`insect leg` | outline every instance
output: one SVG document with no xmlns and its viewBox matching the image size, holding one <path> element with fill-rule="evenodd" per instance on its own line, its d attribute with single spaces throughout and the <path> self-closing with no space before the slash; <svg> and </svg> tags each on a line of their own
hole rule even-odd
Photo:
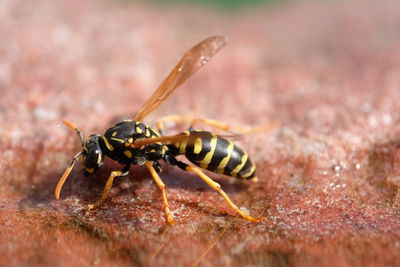
<svg viewBox="0 0 400 267">
<path fill-rule="evenodd" d="M 89 204 L 88 207 L 90 209 L 96 208 L 102 204 L 105 200 L 107 197 L 108 193 L 112 187 L 114 178 L 128 175 L 129 171 L 130 165 L 126 165 L 121 171 L 112 171 L 107 181 L 105 186 L 101 197 L 97 202 L 93 204 Z"/>
<path fill-rule="evenodd" d="M 198 168 L 176 160 L 175 164 L 180 168 L 187 171 L 194 173 L 198 176 L 204 181 L 213 189 L 218 192 L 231 207 L 245 219 L 249 221 L 256 222 L 260 221 L 263 218 L 257 218 L 250 216 L 246 214 L 235 205 L 224 191 L 222 190 L 220 185 L 205 174 Z"/>
<path fill-rule="evenodd" d="M 195 124 L 197 123 L 201 123 L 212 127 L 221 130 L 225 131 L 238 132 L 242 134 L 260 133 L 276 127 L 278 123 L 274 122 L 257 126 L 253 127 L 244 126 L 236 125 L 231 125 L 227 123 L 211 119 L 205 118 L 194 118 L 191 123 L 189 129 L 189 130 L 193 129 Z"/>
<path fill-rule="evenodd" d="M 174 224 L 175 223 L 170 212 L 169 206 L 166 194 L 165 185 L 158 174 L 153 166 L 153 163 L 152 163 L 148 161 L 145 164 L 145 165 L 148 169 L 150 172 L 155 182 L 162 192 L 162 194 L 167 220 L 170 224 Z"/>
<path fill-rule="evenodd" d="M 258 133 L 263 132 L 278 126 L 277 122 L 268 123 L 253 127 L 242 126 L 238 125 L 231 125 L 227 123 L 211 119 L 205 118 L 196 118 L 191 115 L 189 116 L 171 115 L 162 118 L 157 121 L 156 125 L 159 132 L 161 133 L 163 128 L 164 128 L 164 124 L 170 121 L 177 123 L 186 123 L 190 124 L 189 129 L 190 131 L 194 128 L 196 124 L 201 123 L 217 129 L 225 131 L 238 132 L 242 134 L 247 134 Z"/>
<path fill-rule="evenodd" d="M 191 116 L 172 115 L 171 115 L 163 117 L 156 122 L 156 126 L 159 133 L 162 134 L 162 131 L 164 127 L 165 123 L 169 122 L 180 123 L 190 123 L 193 119 L 193 117 Z"/>
</svg>

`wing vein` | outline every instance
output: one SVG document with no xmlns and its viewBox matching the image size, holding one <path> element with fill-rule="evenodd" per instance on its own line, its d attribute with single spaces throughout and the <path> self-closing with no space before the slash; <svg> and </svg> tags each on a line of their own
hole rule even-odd
<svg viewBox="0 0 400 267">
<path fill-rule="evenodd" d="M 153 94 L 145 103 L 134 118 L 136 121 L 140 121 L 146 116 L 157 108 L 169 97 L 172 92 L 187 80 L 203 66 L 219 51 L 227 44 L 227 38 L 220 36 L 213 36 L 204 40 L 193 47 L 188 51 L 184 55 L 178 63 L 172 70 Z"/>
</svg>

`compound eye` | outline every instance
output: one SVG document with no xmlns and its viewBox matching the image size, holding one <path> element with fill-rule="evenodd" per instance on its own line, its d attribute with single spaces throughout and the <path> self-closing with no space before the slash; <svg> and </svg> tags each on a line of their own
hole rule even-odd
<svg viewBox="0 0 400 267">
<path fill-rule="evenodd" d="M 86 156 L 84 164 L 86 168 L 97 168 L 102 164 L 103 160 L 101 151 L 97 149 L 94 149 L 90 151 L 89 152 Z"/>
<path fill-rule="evenodd" d="M 102 164 L 103 163 L 101 151 L 97 150 L 93 150 L 95 151 L 89 151 L 89 152 L 86 156 L 83 163 L 84 167 L 84 174 L 87 175 L 93 174 Z"/>
</svg>

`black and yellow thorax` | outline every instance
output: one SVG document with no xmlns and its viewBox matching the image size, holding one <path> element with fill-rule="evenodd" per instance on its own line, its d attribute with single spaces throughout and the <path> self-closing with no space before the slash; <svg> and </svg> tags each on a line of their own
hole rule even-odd
<svg viewBox="0 0 400 267">
<path fill-rule="evenodd" d="M 155 144 L 146 146 L 142 148 L 134 148 L 130 146 L 136 139 L 160 137 L 160 134 L 155 130 L 143 123 L 138 121 L 127 120 L 118 123 L 114 126 L 108 129 L 101 138 L 100 144 L 106 156 L 110 157 L 112 159 L 117 161 L 122 164 L 137 164 L 142 165 L 147 160 L 149 154 L 162 156 L 167 147 L 161 144 Z"/>
</svg>

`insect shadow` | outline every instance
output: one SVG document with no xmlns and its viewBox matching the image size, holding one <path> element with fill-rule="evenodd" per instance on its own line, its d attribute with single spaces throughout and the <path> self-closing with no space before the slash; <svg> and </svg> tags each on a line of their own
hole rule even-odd
<svg viewBox="0 0 400 267">
<path fill-rule="evenodd" d="M 111 160 L 107 160 L 101 170 L 92 175 L 85 176 L 80 168 L 76 168 L 71 174 L 71 179 L 67 180 L 62 193 L 66 199 L 75 198 L 84 203 L 90 203 L 96 200 L 103 189 L 107 179 L 111 171 L 121 166 Z M 60 206 L 62 202 L 54 200 L 54 190 L 58 177 L 62 174 L 62 170 L 47 173 L 42 176 L 39 182 L 33 184 L 31 189 L 23 199 L 18 202 L 19 209 L 23 210 L 29 208 L 47 208 L 53 210 Z M 169 189 L 182 189 L 190 193 L 207 192 L 211 192 L 214 190 L 195 175 L 190 174 L 175 167 L 162 163 L 162 167 L 163 171 L 160 175 L 166 186 L 168 194 Z M 135 190 L 143 188 L 146 182 L 154 183 L 148 170 L 143 166 L 131 166 L 131 173 L 127 176 L 116 179 L 113 188 L 119 188 L 120 190 L 115 196 L 131 195 L 135 197 Z M 247 185 L 230 177 L 226 177 L 210 173 L 210 176 L 214 176 L 218 182 L 227 193 L 238 193 L 246 190 Z M 155 192 L 159 192 L 155 183 L 154 185 Z M 122 185 L 128 181 L 128 187 Z M 216 199 L 221 196 L 215 195 Z M 159 198 L 161 199 L 161 192 Z"/>
</svg>

